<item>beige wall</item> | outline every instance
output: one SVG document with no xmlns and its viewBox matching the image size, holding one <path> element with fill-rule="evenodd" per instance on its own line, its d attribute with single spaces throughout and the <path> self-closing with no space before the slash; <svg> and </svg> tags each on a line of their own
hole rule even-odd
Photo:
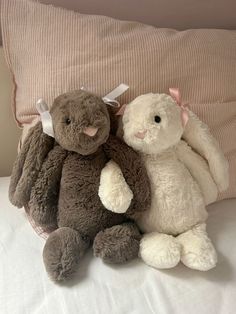
<svg viewBox="0 0 236 314">
<path fill-rule="evenodd" d="M 40 0 L 40 2 L 64 7 L 69 9 L 73 9 L 82 13 L 107 15 L 108 16 L 125 20 L 134 20 L 153 25 L 158 27 L 182 29 L 195 28 L 217 28 L 236 29 L 236 0 L 78 0 Z M 1 33 L 0 35 L 0 44 L 1 42 Z"/>
<path fill-rule="evenodd" d="M 17 152 L 17 146 L 20 134 L 20 129 L 18 129 L 14 120 L 10 104 L 11 100 L 12 89 L 11 76 L 8 69 L 4 59 L 3 50 L 0 46 L 0 109 L 1 107 L 0 116 L 0 176 L 6 176 L 10 175 L 13 162 L 14 162 Z"/>
</svg>

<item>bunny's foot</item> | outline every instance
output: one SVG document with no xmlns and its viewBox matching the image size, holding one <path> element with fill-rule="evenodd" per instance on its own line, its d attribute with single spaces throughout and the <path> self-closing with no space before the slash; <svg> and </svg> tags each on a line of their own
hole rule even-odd
<svg viewBox="0 0 236 314">
<path fill-rule="evenodd" d="M 107 229 L 98 233 L 94 241 L 93 247 L 95 256 L 102 258 L 103 261 L 107 263 L 123 263 L 130 260 L 138 257 L 139 247 L 141 235 L 136 225 L 132 222 L 128 222 L 121 225 L 117 225 Z"/>
<path fill-rule="evenodd" d="M 50 234 L 46 242 L 43 252 L 43 256 L 45 267 L 48 273 L 50 278 L 54 281 L 62 281 L 66 279 L 69 279 L 76 270 L 80 259 L 83 255 L 89 246 L 89 241 L 84 239 L 77 231 L 72 229 L 68 227 L 63 227 L 56 230 Z"/>
<path fill-rule="evenodd" d="M 160 269 L 166 269 L 175 267 L 180 261 L 180 256 L 181 246 L 178 242 L 173 236 L 155 232 L 144 235 L 140 244 L 140 250 L 139 254 L 145 263 L 155 268 Z"/>
<path fill-rule="evenodd" d="M 181 261 L 188 267 L 194 269 L 202 271 L 207 271 L 215 267 L 217 262 L 217 255 L 214 247 L 206 232 L 206 224 L 201 224 L 196 226 L 190 230 L 182 234 L 177 237 L 178 242 L 182 245 Z"/>
</svg>

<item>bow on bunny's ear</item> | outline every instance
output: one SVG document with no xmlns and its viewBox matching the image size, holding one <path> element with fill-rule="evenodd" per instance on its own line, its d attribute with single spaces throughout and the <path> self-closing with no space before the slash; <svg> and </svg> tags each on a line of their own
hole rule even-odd
<svg viewBox="0 0 236 314">
<path fill-rule="evenodd" d="M 169 91 L 171 96 L 176 102 L 179 107 L 180 107 L 181 111 L 181 118 L 183 127 L 185 127 L 189 119 L 188 106 L 188 104 L 184 103 L 181 101 L 181 97 L 180 92 L 178 88 L 169 88 Z"/>
<path fill-rule="evenodd" d="M 170 94 L 176 102 L 182 109 L 181 114 L 183 125 L 185 126 L 182 138 L 197 152 L 206 159 L 209 165 L 210 171 L 213 178 L 220 192 L 226 190 L 229 184 L 229 179 L 228 162 L 225 157 L 216 140 L 212 135 L 207 125 L 200 120 L 192 111 L 186 108 L 187 106 L 186 104 L 182 104 L 179 90 L 176 88 L 170 88 Z"/>
</svg>

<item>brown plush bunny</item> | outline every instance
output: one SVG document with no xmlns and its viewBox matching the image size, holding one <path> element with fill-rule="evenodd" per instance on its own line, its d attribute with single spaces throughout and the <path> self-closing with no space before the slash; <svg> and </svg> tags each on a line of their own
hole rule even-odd
<svg viewBox="0 0 236 314">
<path fill-rule="evenodd" d="M 64 280 L 70 277 L 76 271 L 79 261 L 91 243 L 94 243 L 94 251 L 96 256 L 100 256 L 105 262 L 119 263 L 129 260 L 138 256 L 139 244 L 141 237 L 138 229 L 132 220 L 141 212 L 150 207 L 150 186 L 147 174 L 139 155 L 118 138 L 110 134 L 110 119 L 107 106 L 101 98 L 82 90 L 78 90 L 64 94 L 56 98 L 50 111 L 55 139 L 43 133 L 41 121 L 31 130 L 14 165 L 9 191 L 9 196 L 12 203 L 18 207 L 27 206 L 29 213 L 36 223 L 45 228 L 57 228 L 48 237 L 43 252 L 44 263 L 49 276 L 56 281 Z M 101 171 L 110 159 L 118 164 L 128 185 L 132 191 L 133 198 L 126 214 L 118 214 L 107 210 L 102 204 L 98 195 Z"/>
</svg>

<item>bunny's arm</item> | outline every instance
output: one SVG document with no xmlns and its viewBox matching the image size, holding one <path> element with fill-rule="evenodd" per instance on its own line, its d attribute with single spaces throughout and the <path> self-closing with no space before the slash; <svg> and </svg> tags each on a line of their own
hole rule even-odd
<svg viewBox="0 0 236 314">
<path fill-rule="evenodd" d="M 149 208 L 151 203 L 151 189 L 149 180 L 146 169 L 139 154 L 137 153 L 118 138 L 111 135 L 107 141 L 103 146 L 103 148 L 108 158 L 113 160 L 120 168 L 122 174 L 133 194 L 133 198 L 129 207 L 126 213 L 127 215 L 132 216 L 141 211 L 143 211 Z M 132 197 L 132 194 L 129 195 Z"/>
<path fill-rule="evenodd" d="M 102 203 L 106 209 L 116 213 L 125 213 L 128 209 L 130 205 L 133 198 L 133 193 L 130 188 L 126 182 L 124 178 L 121 170 L 117 163 L 112 160 L 110 160 L 101 171 L 100 184 L 98 194 Z"/>
<path fill-rule="evenodd" d="M 197 182 L 200 188 L 204 198 L 206 206 L 216 200 L 218 192 L 217 187 L 212 177 L 207 163 L 201 156 L 194 152 L 191 148 L 186 142 L 181 140 L 176 149 L 176 152 L 179 160 L 184 163 L 193 177 Z"/>
<path fill-rule="evenodd" d="M 217 141 L 211 134 L 207 125 L 202 122 L 193 112 L 189 111 L 189 120 L 185 128 L 183 135 L 183 139 L 197 152 L 206 159 L 209 165 L 210 171 L 213 178 L 220 192 L 226 190 L 229 184 L 229 178 L 228 163 L 221 150 Z"/>
<path fill-rule="evenodd" d="M 57 208 L 59 196 L 61 176 L 63 165 L 65 160 L 67 156 L 67 151 L 62 148 L 57 144 L 49 153 L 46 159 L 43 164 L 31 193 L 29 205 L 30 212 L 30 216 L 32 217 L 36 224 L 47 229 L 51 228 L 55 228 L 57 225 Z"/>
<path fill-rule="evenodd" d="M 18 155 L 13 168 L 10 182 L 9 191 L 9 198 L 12 204 L 20 208 L 24 206 L 29 202 L 31 190 L 37 178 L 40 169 L 44 160 L 48 153 L 52 148 L 54 144 L 54 139 L 43 133 L 42 128 L 41 122 L 38 122 L 35 126 L 31 128 L 27 137 L 23 145 L 21 150 Z"/>
</svg>

